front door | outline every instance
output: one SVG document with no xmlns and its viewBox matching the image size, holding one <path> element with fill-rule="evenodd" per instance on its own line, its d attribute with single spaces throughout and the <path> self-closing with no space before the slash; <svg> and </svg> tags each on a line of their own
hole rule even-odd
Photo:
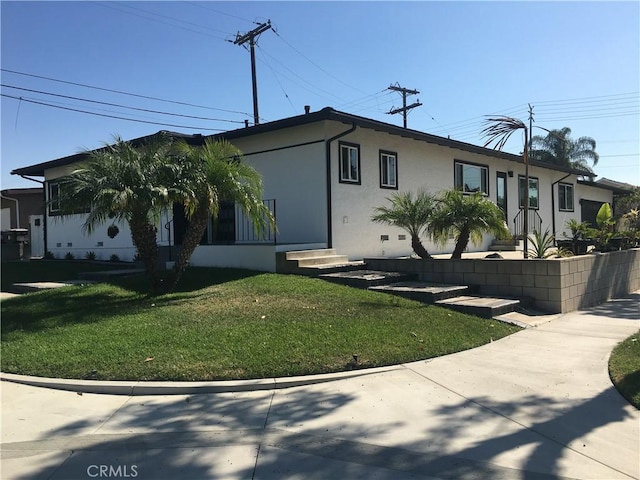
<svg viewBox="0 0 640 480">
<path fill-rule="evenodd" d="M 504 172 L 497 172 L 496 197 L 496 203 L 498 207 L 500 207 L 504 214 L 505 220 L 508 223 L 507 202 L 507 174 Z"/>
</svg>

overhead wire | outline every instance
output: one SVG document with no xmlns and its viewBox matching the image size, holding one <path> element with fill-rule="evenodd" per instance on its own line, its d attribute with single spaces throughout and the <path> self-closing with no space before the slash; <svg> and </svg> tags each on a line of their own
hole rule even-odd
<svg viewBox="0 0 640 480">
<path fill-rule="evenodd" d="M 110 106 L 144 112 L 172 116 L 202 120 L 235 123 L 241 124 L 245 122 L 238 120 L 231 120 L 207 117 L 203 117 L 183 114 L 174 113 L 142 108 L 129 106 L 113 103 L 72 96 L 53 93 L 39 90 L 31 89 L 4 84 L 0 84 L 1 88 L 2 87 L 35 93 L 62 98 Z"/>
<path fill-rule="evenodd" d="M 105 114 L 74 108 L 62 106 L 23 97 L 19 97 L 6 94 L 0 92 L 0 96 L 7 98 L 15 99 L 24 102 L 70 111 L 97 116 L 140 123 L 155 125 L 189 129 L 194 130 L 199 130 L 216 131 L 221 132 L 226 130 L 223 129 L 219 129 L 182 125 L 173 124 L 162 122 L 157 122 L 124 117 L 120 116 Z"/>
<path fill-rule="evenodd" d="M 129 96 L 168 103 L 191 107 L 237 114 L 252 117 L 249 113 L 195 104 L 145 95 L 138 94 L 112 89 L 94 86 L 86 84 L 58 79 L 50 77 L 22 72 L 17 71 L 4 68 L 0 68 L 0 71 L 35 78 L 76 86 Z"/>
</svg>

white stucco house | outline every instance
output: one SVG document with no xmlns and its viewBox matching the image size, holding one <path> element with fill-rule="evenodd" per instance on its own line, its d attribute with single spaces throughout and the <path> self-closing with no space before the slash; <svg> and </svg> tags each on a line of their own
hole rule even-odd
<svg viewBox="0 0 640 480">
<path fill-rule="evenodd" d="M 257 239 L 239 210 L 232 205 L 225 206 L 192 257 L 191 264 L 201 266 L 228 266 L 275 271 L 275 252 L 304 249 L 331 248 L 353 260 L 376 256 L 398 257 L 412 254 L 410 240 L 403 230 L 371 222 L 372 208 L 386 204 L 388 196 L 397 191 L 416 191 L 421 188 L 435 193 L 456 187 L 468 192 L 481 191 L 504 210 L 506 223 L 514 235 L 521 234 L 524 203 L 525 166 L 521 157 L 326 108 L 319 111 L 222 133 L 214 137 L 227 139 L 244 152 L 245 159 L 263 175 L 264 198 L 276 216 L 277 232 L 269 232 L 267 238 Z M 548 228 L 561 238 L 565 230 L 565 222 L 572 217 L 580 221 L 597 205 L 613 200 L 612 189 L 594 182 L 583 183 L 578 180 L 587 172 L 534 162 L 529 165 L 530 191 L 529 209 L 531 230 Z M 128 229 L 121 224 L 119 236 L 108 238 L 106 228 L 89 236 L 82 233 L 83 213 L 61 220 L 53 203 L 47 210 L 45 219 L 46 249 L 61 259 L 69 251 L 78 259 L 91 250 L 102 260 L 115 254 L 125 261 L 135 256 Z M 59 187 L 56 180 L 73 169 L 83 157 L 78 154 L 14 170 L 12 174 L 44 178 L 48 200 L 54 198 Z M 170 247 L 179 243 L 184 230 L 184 219 L 180 207 L 167 212 L 158 226 L 158 241 L 167 258 L 171 256 Z M 452 252 L 454 243 L 441 247 L 425 242 L 431 253 Z M 172 134 L 194 144 L 202 144 L 205 136 Z M 480 246 L 470 245 L 470 249 L 486 250 L 493 240 L 488 235 Z M 131 141 L 143 142 L 145 137 Z"/>
</svg>

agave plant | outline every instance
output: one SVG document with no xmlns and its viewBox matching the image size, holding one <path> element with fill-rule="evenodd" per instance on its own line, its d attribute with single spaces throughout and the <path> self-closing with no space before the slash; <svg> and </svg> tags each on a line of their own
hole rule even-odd
<svg viewBox="0 0 640 480">
<path fill-rule="evenodd" d="M 534 233 L 529 238 L 531 245 L 528 251 L 529 257 L 540 259 L 546 259 L 555 255 L 554 237 L 550 233 L 548 227 L 543 234 L 534 229 Z"/>
</svg>

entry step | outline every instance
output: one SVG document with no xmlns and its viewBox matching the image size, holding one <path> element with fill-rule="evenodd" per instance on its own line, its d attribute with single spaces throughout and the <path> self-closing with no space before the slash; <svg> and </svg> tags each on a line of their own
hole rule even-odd
<svg viewBox="0 0 640 480">
<path fill-rule="evenodd" d="M 354 270 L 348 271 L 330 273 L 319 275 L 319 278 L 332 282 L 359 288 L 367 288 L 394 283 L 411 281 L 415 279 L 417 275 L 398 272 L 391 272 L 371 270 Z"/>
<path fill-rule="evenodd" d="M 428 283 L 429 282 L 407 281 L 405 282 L 400 282 L 384 285 L 373 286 L 368 289 L 375 291 L 392 294 L 413 300 L 431 304 L 438 301 L 455 297 L 469 293 L 469 286 Z"/>
<path fill-rule="evenodd" d="M 511 298 L 502 298 L 479 296 L 470 296 L 466 295 L 437 301 L 436 305 L 448 308 L 465 313 L 478 316 L 485 318 L 492 318 L 496 316 L 501 315 L 515 311 L 520 305 L 520 300 Z"/>
</svg>

